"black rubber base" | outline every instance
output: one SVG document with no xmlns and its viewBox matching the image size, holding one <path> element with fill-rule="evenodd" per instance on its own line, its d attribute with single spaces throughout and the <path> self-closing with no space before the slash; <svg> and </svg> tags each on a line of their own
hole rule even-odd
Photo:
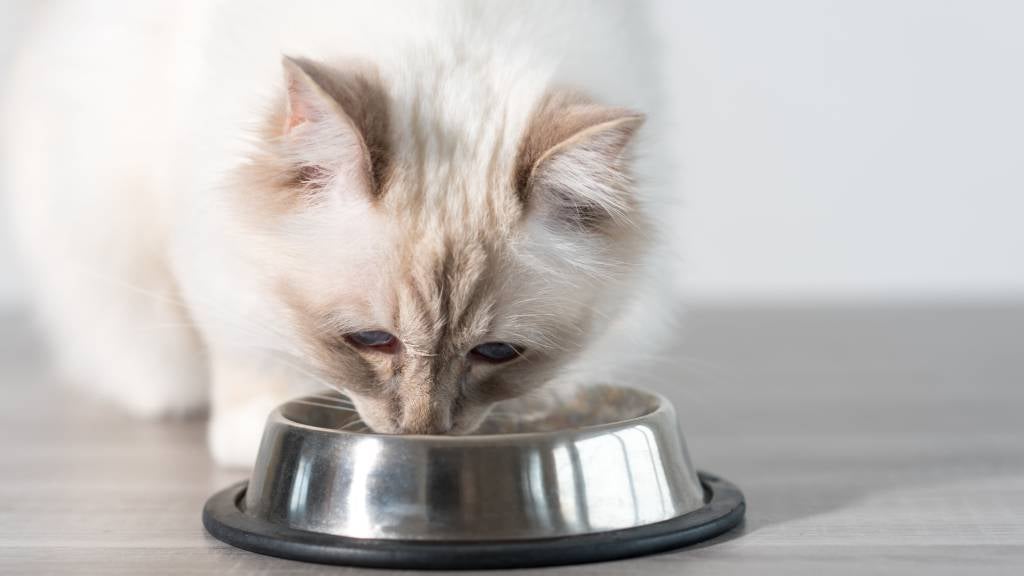
<svg viewBox="0 0 1024 576">
<path fill-rule="evenodd" d="M 203 524 L 211 535 L 231 545 L 257 553 L 310 562 L 369 567 L 417 569 L 472 569 L 536 567 L 604 561 L 654 553 L 690 545 L 723 534 L 739 524 L 745 513 L 745 500 L 739 489 L 727 481 L 705 473 L 699 473 L 707 501 L 702 508 L 679 517 L 639 527 L 581 535 L 539 539 L 484 542 L 462 541 L 429 542 L 405 540 L 359 539 L 292 529 L 263 522 L 243 513 L 239 506 L 245 492 L 247 482 L 236 484 L 213 495 L 203 509 Z"/>
</svg>

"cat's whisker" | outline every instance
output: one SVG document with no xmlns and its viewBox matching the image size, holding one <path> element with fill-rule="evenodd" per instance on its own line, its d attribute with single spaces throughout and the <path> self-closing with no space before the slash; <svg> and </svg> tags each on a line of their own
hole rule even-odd
<svg viewBox="0 0 1024 576">
<path fill-rule="evenodd" d="M 352 403 L 347 396 L 342 395 L 324 394 L 314 394 L 308 396 L 311 398 L 315 398 L 327 400 L 334 402 L 345 404 L 352 405 Z"/>
<path fill-rule="evenodd" d="M 197 298 L 187 301 L 178 296 L 146 288 L 117 277 L 84 267 L 77 266 L 78 273 L 86 275 L 115 287 L 125 289 L 163 303 L 179 307 L 184 311 L 190 309 L 200 309 L 227 325 L 235 329 L 249 328 L 252 335 L 260 335 L 259 331 L 275 336 L 279 341 L 287 342 L 285 335 L 269 326 L 253 322 L 251 318 L 239 319 L 222 314 L 215 306 Z M 196 328 L 200 325 L 194 321 L 190 324 Z"/>
<path fill-rule="evenodd" d="M 353 430 L 359 428 L 360 426 L 365 427 L 365 423 L 360 419 L 356 418 L 339 428 L 339 430 L 345 431 L 346 430 Z"/>
<path fill-rule="evenodd" d="M 503 318 L 507 321 L 513 321 L 525 319 L 542 318 L 558 318 L 560 315 L 556 313 L 545 313 L 539 312 L 537 313 L 525 313 L 508 315 Z"/>
<path fill-rule="evenodd" d="M 316 401 L 320 401 L 342 408 L 352 411 L 357 411 L 355 405 L 349 402 L 341 401 L 334 397 L 319 395 L 312 395 L 308 396 L 304 396 L 303 399 L 310 399 Z"/>
<path fill-rule="evenodd" d="M 297 363 L 279 356 L 275 356 L 275 360 L 280 362 L 289 368 L 296 371 L 300 374 L 309 378 L 314 382 L 322 385 L 330 389 L 335 389 L 335 387 L 322 377 L 314 373 Z"/>
</svg>

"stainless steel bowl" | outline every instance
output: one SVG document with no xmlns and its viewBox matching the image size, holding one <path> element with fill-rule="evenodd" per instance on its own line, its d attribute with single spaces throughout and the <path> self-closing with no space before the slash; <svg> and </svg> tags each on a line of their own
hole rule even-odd
<svg viewBox="0 0 1024 576">
<path fill-rule="evenodd" d="M 639 543 L 682 544 L 686 529 L 704 537 L 731 527 L 742 517 L 743 498 L 733 486 L 710 476 L 701 479 L 691 464 L 670 403 L 661 396 L 634 388 L 603 386 L 577 390 L 574 394 L 509 402 L 497 407 L 475 434 L 462 436 L 391 436 L 371 433 L 345 397 L 334 394 L 301 398 L 282 405 L 269 416 L 257 461 L 249 483 L 232 487 L 211 498 L 203 518 L 212 534 L 232 544 L 262 552 L 317 561 L 386 566 L 456 567 L 493 565 L 497 545 L 511 561 L 497 565 L 538 565 L 629 555 L 646 551 Z M 625 541 L 630 553 L 607 554 L 613 543 Z M 548 561 L 534 562 L 526 555 L 547 548 Z M 587 548 L 593 549 L 591 556 L 574 558 Z"/>
</svg>

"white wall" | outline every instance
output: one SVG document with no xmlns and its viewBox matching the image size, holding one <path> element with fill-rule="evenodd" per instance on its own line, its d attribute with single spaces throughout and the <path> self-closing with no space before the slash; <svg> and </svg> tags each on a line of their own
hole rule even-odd
<svg viewBox="0 0 1024 576">
<path fill-rule="evenodd" d="M 0 192 L 0 310 L 13 304 L 21 299 L 23 290 L 22 281 L 15 265 L 15 260 L 11 243 L 7 209 L 2 189 Z M 30 0 L 0 0 L 0 105 L 2 105 L 2 96 L 6 88 L 8 66 L 21 29 L 26 18 L 25 14 Z M 3 172 L 4 166 L 0 157 L 0 182 L 4 181 Z"/>
<path fill-rule="evenodd" d="M 1024 2 L 901 0 L 796 1 L 718 0 L 682 2 L 659 1 L 656 14 L 666 37 L 664 68 L 676 104 L 682 184 L 686 202 L 682 220 L 688 290 L 697 297 L 898 298 L 1005 296 L 1024 293 Z"/>
<path fill-rule="evenodd" d="M 1024 2 L 972 0 L 941 2 L 926 0 L 772 0 L 662 1 L 654 9 L 664 40 L 662 63 L 674 106 L 671 120 L 678 128 L 678 158 L 684 205 L 679 218 L 687 293 L 696 298 L 901 298 L 1024 295 L 1024 75 L 1021 71 L 1024 54 Z M 4 66 L 26 1 L 0 3 L 0 54 L 0 89 L 5 79 Z M 0 303 L 10 301 L 19 292 L 4 226 L 0 230 Z"/>
</svg>

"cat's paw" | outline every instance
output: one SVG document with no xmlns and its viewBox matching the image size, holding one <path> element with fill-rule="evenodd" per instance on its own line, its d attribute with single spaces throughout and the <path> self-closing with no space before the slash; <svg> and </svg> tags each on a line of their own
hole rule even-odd
<svg viewBox="0 0 1024 576">
<path fill-rule="evenodd" d="M 210 418 L 207 432 L 209 449 L 214 460 L 220 466 L 236 468 L 251 468 L 255 462 L 267 416 L 280 403 L 277 398 L 264 397 L 251 399 L 227 409 L 216 411 Z"/>
</svg>

